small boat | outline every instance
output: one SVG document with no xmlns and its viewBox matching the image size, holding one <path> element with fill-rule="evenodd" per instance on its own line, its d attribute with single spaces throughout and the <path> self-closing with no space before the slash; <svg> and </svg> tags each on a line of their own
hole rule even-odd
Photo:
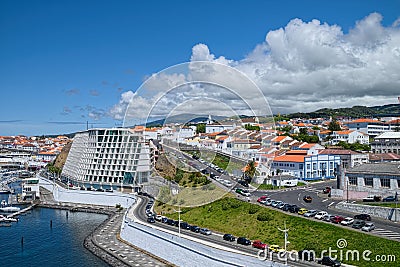
<svg viewBox="0 0 400 267">
<path fill-rule="evenodd" d="M 10 190 L 2 188 L 1 190 L 0 188 L 0 194 L 9 194 L 12 192 Z"/>
<path fill-rule="evenodd" d="M 0 211 L 3 212 L 9 213 L 16 212 L 20 211 L 20 208 L 18 207 L 6 206 L 8 207 L 2 207 L 1 206 Z"/>
</svg>

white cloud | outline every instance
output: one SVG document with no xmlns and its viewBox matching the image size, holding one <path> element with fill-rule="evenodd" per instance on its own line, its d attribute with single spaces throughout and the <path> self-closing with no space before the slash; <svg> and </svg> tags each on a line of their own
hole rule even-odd
<svg viewBox="0 0 400 267">
<path fill-rule="evenodd" d="M 191 62 L 187 65 L 175 66 L 160 73 L 151 75 L 135 97 L 130 91 L 123 94 L 118 104 L 113 107 L 110 112 L 115 119 L 122 119 L 130 100 L 134 99 L 135 104 L 130 104 L 129 117 L 143 117 L 146 112 L 155 117 L 179 111 L 188 113 L 219 114 L 228 112 L 227 106 L 234 112 L 245 112 L 247 103 L 253 111 L 258 108 L 258 112 L 265 112 L 268 108 L 262 96 L 267 98 L 273 113 L 282 113 L 312 111 L 326 107 L 349 107 L 355 105 L 365 105 L 370 106 L 391 103 L 395 103 L 400 92 L 400 29 L 396 20 L 390 27 L 381 26 L 382 16 L 377 13 L 372 13 L 359 21 L 345 34 L 339 25 L 332 25 L 316 20 L 305 22 L 300 19 L 293 19 L 285 27 L 268 32 L 263 43 L 256 44 L 254 50 L 242 59 L 234 60 L 212 54 L 207 44 L 197 44 L 192 49 Z M 262 94 L 240 73 L 223 65 L 234 67 L 252 79 L 261 90 Z M 184 84 L 195 81 L 211 82 L 188 86 Z M 211 62 L 216 64 L 206 64 Z"/>
</svg>

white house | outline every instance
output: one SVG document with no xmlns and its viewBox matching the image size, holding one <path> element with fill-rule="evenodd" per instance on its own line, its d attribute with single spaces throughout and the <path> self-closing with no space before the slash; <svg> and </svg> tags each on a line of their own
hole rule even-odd
<svg viewBox="0 0 400 267">
<path fill-rule="evenodd" d="M 346 131 L 334 131 L 332 135 L 331 134 L 332 137 L 331 144 L 336 144 L 342 141 L 352 144 L 357 142 L 361 144 L 369 144 L 369 137 L 367 134 L 360 131 L 348 130 L 344 130 Z"/>
</svg>

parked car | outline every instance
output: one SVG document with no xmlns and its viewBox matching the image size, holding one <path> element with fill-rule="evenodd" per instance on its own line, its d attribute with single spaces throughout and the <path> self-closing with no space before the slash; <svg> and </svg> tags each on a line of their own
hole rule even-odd
<svg viewBox="0 0 400 267">
<path fill-rule="evenodd" d="M 206 235 L 210 235 L 213 233 L 207 228 L 201 228 L 200 231 L 201 234 Z"/>
<path fill-rule="evenodd" d="M 224 240 L 232 242 L 236 240 L 236 239 L 233 235 L 229 234 L 224 234 L 223 239 Z"/>
<path fill-rule="evenodd" d="M 282 203 L 284 202 L 281 201 L 272 201 L 271 205 L 272 207 L 276 207 Z"/>
<path fill-rule="evenodd" d="M 244 237 L 238 237 L 237 239 L 237 243 L 243 245 L 251 245 L 251 241 L 248 239 Z"/>
<path fill-rule="evenodd" d="M 375 229 L 375 225 L 373 223 L 369 222 L 365 224 L 366 225 L 362 227 L 361 230 L 364 231 L 369 232 Z"/>
<path fill-rule="evenodd" d="M 324 216 L 328 215 L 329 214 L 325 211 L 319 211 L 314 217 L 315 219 L 322 220 Z"/>
<path fill-rule="evenodd" d="M 167 223 L 168 222 L 168 218 L 164 217 L 163 217 L 161 221 L 163 223 Z"/>
<path fill-rule="evenodd" d="M 289 211 L 289 209 L 292 205 L 293 204 L 285 203 L 283 207 L 282 208 L 283 211 Z"/>
<path fill-rule="evenodd" d="M 368 214 L 358 214 L 353 217 L 356 219 L 364 220 L 368 221 L 371 221 L 371 216 Z"/>
<path fill-rule="evenodd" d="M 339 223 L 343 224 L 342 225 L 348 226 L 354 223 L 354 219 L 350 217 L 347 217 Z"/>
<path fill-rule="evenodd" d="M 155 223 L 155 218 L 153 217 L 148 217 L 147 220 L 147 222 L 151 223 Z"/>
<path fill-rule="evenodd" d="M 233 185 L 231 181 L 227 180 L 223 180 L 222 183 L 224 185 L 228 187 L 232 186 Z"/>
<path fill-rule="evenodd" d="M 363 198 L 363 202 L 377 202 L 381 201 L 381 196 L 369 196 L 365 198 Z"/>
<path fill-rule="evenodd" d="M 261 249 L 265 249 L 267 246 L 268 245 L 264 243 L 260 240 L 254 240 L 252 244 L 253 247 L 256 248 Z"/>
<path fill-rule="evenodd" d="M 200 231 L 200 227 L 193 225 L 191 227 L 190 225 L 190 230 L 193 232 L 199 233 Z"/>
<path fill-rule="evenodd" d="M 285 251 L 284 249 L 279 247 L 279 245 L 271 245 L 267 248 L 269 248 L 269 250 L 276 253 L 285 252 Z"/>
<path fill-rule="evenodd" d="M 272 199 L 268 198 L 267 198 L 264 204 L 264 205 L 269 206 L 272 204 Z"/>
<path fill-rule="evenodd" d="M 383 202 L 392 202 L 396 201 L 396 197 L 394 196 L 389 196 L 384 198 L 383 197 Z"/>
<path fill-rule="evenodd" d="M 189 223 L 185 222 L 180 222 L 180 226 L 182 230 L 183 229 L 190 230 L 191 225 Z"/>
<path fill-rule="evenodd" d="M 337 224 L 342 222 L 345 218 L 341 216 L 335 215 L 337 216 L 335 216 L 331 219 L 331 223 L 332 222 Z"/>
<path fill-rule="evenodd" d="M 331 258 L 328 256 L 324 256 L 322 259 L 318 260 L 318 263 L 326 266 L 331 266 L 336 267 L 341 266 L 341 263 L 337 260 L 335 260 Z"/>
<path fill-rule="evenodd" d="M 174 226 L 175 222 L 175 221 L 171 219 L 167 219 L 167 222 L 165 222 L 169 225 Z"/>
<path fill-rule="evenodd" d="M 313 217 L 319 212 L 316 210 L 310 210 L 308 211 L 302 215 L 305 217 Z"/>
<path fill-rule="evenodd" d="M 283 202 L 278 204 L 277 203 L 276 208 L 280 209 L 284 209 L 283 208 L 286 203 Z"/>
<path fill-rule="evenodd" d="M 356 229 L 360 229 L 366 225 L 364 224 L 366 224 L 364 220 L 355 220 L 352 226 L 352 228 Z"/>
<path fill-rule="evenodd" d="M 242 189 L 240 193 L 240 194 L 244 196 L 249 197 L 250 195 L 249 191 L 245 189 Z"/>
<path fill-rule="evenodd" d="M 300 208 L 298 212 L 299 215 L 304 215 L 308 210 L 304 208 Z"/>
<path fill-rule="evenodd" d="M 155 220 L 161 222 L 163 218 L 163 216 L 161 215 L 156 215 L 155 218 Z"/>
<path fill-rule="evenodd" d="M 243 180 L 239 180 L 238 183 L 245 187 L 249 187 L 249 185 L 247 181 Z"/>
<path fill-rule="evenodd" d="M 328 214 L 324 216 L 322 220 L 327 222 L 331 222 L 332 220 L 335 216 L 335 215 Z"/>
<path fill-rule="evenodd" d="M 292 205 L 289 207 L 289 211 L 292 213 L 296 213 L 301 209 L 296 205 Z"/>
<path fill-rule="evenodd" d="M 304 196 L 303 199 L 306 203 L 311 203 L 312 201 L 312 197 L 308 195 L 306 196 Z"/>
</svg>

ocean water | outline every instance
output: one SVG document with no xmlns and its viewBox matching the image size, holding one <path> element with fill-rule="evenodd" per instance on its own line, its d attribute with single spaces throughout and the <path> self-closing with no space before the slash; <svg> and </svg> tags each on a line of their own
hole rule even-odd
<svg viewBox="0 0 400 267">
<path fill-rule="evenodd" d="M 42 267 L 53 266 L 61 267 L 66 266 L 109 266 L 83 247 L 83 241 L 87 235 L 107 218 L 107 215 L 79 212 L 68 212 L 64 210 L 51 209 L 47 208 L 35 208 L 25 215 L 19 217 L 18 223 L 12 223 L 12 227 L 0 227 L 0 266 L 38 266 Z M 0 199 L 4 199 L 6 195 L 2 195 Z M 23 237 L 23 243 L 20 241 Z"/>
</svg>

